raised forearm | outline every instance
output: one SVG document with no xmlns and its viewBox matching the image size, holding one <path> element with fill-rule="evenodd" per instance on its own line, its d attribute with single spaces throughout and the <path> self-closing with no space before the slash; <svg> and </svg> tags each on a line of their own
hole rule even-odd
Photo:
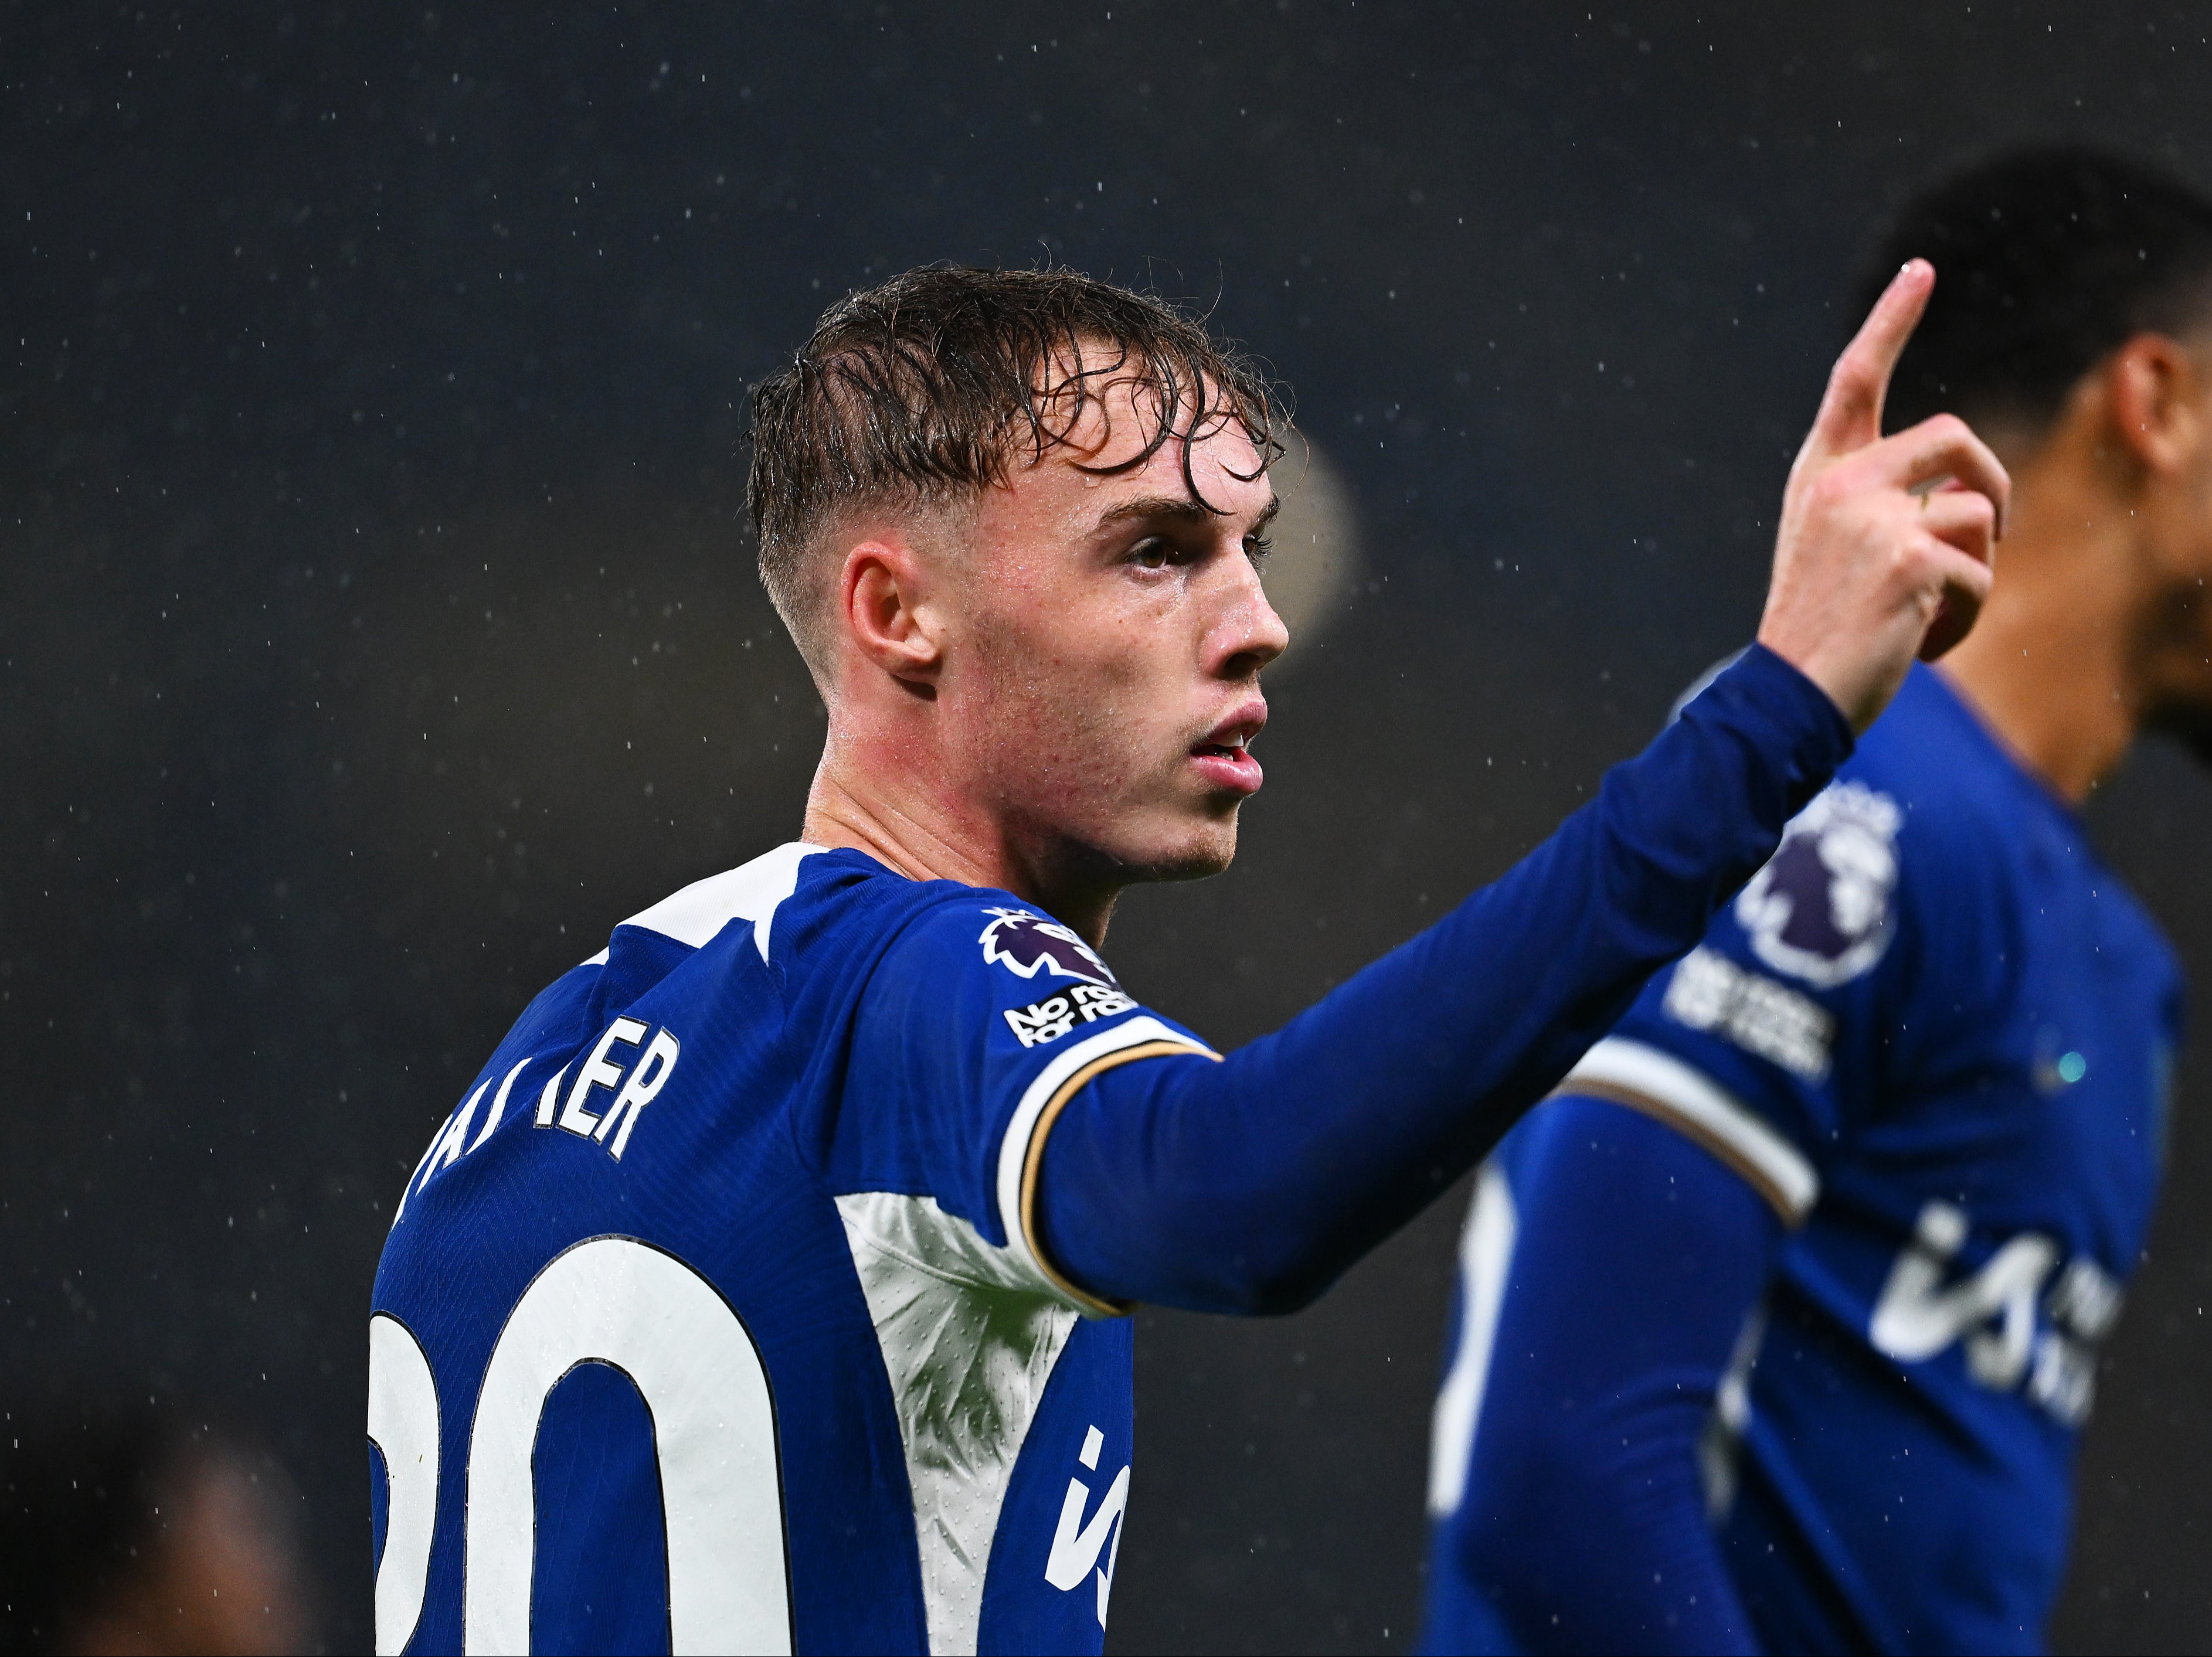
<svg viewBox="0 0 2212 1657">
<path fill-rule="evenodd" d="M 1107 1297 L 1252 1313 L 1295 1309 L 1473 1165 L 1622 1013 L 1650 974 L 1695 945 L 1714 911 L 1772 852 L 1786 821 L 1849 752 L 1849 733 L 1825 695 L 1776 657 L 1757 649 L 1718 679 L 1644 754 L 1610 773 L 1598 797 L 1510 872 L 1277 1031 L 1218 1063 L 1178 1059 L 1123 1067 L 1085 1088 L 1050 1130 L 1039 1181 L 1039 1221 L 1046 1251 L 1079 1283 Z"/>
</svg>

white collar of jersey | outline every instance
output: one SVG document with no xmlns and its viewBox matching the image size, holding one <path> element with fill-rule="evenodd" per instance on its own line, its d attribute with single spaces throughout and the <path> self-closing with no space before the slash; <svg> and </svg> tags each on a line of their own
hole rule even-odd
<svg viewBox="0 0 2212 1657">
<path fill-rule="evenodd" d="M 795 841 L 781 846 L 740 866 L 697 881 L 624 921 L 623 925 L 649 930 L 696 949 L 703 947 L 733 920 L 749 920 L 754 925 L 754 941 L 764 964 L 769 959 L 774 913 L 795 889 L 799 866 L 804 859 L 829 848 Z M 583 964 L 605 964 L 609 952 L 604 949 Z"/>
</svg>

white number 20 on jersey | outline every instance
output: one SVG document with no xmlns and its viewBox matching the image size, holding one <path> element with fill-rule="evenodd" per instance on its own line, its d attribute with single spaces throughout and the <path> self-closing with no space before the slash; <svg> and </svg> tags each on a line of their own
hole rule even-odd
<svg viewBox="0 0 2212 1657">
<path fill-rule="evenodd" d="M 535 1530 L 532 1456 L 539 1419 L 552 1388 L 577 1364 L 597 1362 L 619 1369 L 638 1387 L 652 1417 L 664 1506 L 672 1651 L 789 1654 L 792 1630 L 774 1412 L 764 1366 L 743 1322 L 707 1280 L 676 1258 L 632 1238 L 601 1237 L 576 1245 L 546 1266 L 512 1308 L 483 1377 L 468 1439 L 463 1648 L 471 1654 L 528 1650 Z M 441 1401 L 429 1363 L 412 1332 L 382 1312 L 371 1318 L 368 1435 L 382 1454 L 390 1479 L 386 1539 L 374 1583 L 376 1651 L 398 1654 L 415 1632 L 427 1586 L 436 1509 Z"/>
</svg>

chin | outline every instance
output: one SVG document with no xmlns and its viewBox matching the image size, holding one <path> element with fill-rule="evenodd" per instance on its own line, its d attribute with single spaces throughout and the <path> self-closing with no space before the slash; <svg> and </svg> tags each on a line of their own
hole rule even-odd
<svg viewBox="0 0 2212 1657">
<path fill-rule="evenodd" d="M 1170 844 L 1151 846 L 1121 860 L 1142 880 L 1152 882 L 1188 881 L 1206 878 L 1224 872 L 1233 862 L 1237 847 L 1237 823 L 1233 811 L 1224 821 L 1210 822 L 1174 836 Z"/>
</svg>

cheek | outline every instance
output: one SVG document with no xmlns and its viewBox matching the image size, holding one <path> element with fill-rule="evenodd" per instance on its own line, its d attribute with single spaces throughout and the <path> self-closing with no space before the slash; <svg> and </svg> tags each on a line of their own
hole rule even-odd
<svg viewBox="0 0 2212 1657">
<path fill-rule="evenodd" d="M 1145 753 L 1158 744 L 1156 734 L 1167 700 L 1141 658 L 1118 652 L 1081 657 L 1064 656 L 1042 667 L 1029 680 L 1027 723 L 1042 736 L 1053 761 L 1061 768 L 1078 768 L 1093 782 L 1128 777 Z"/>
<path fill-rule="evenodd" d="M 976 767 L 1014 794 L 1057 799 L 1059 809 L 1090 814 L 1157 791 L 1185 755 L 1200 680 L 1188 593 L 1174 581 L 1146 585 L 1071 583 L 1061 590 L 1000 590 L 987 610 L 980 608 L 972 639 L 985 668 L 971 682 L 977 703 L 968 718 Z"/>
<path fill-rule="evenodd" d="M 1071 640 L 1042 640 L 1001 679 L 1002 698 L 990 723 L 998 730 L 1020 731 L 1017 752 L 1001 751 L 997 762 L 1002 769 L 1027 773 L 1073 804 L 1075 795 L 1097 802 L 1152 789 L 1162 770 L 1180 761 L 1189 721 L 1188 679 L 1153 643 L 1159 635 L 1133 628 L 1126 634 L 1091 638 L 1079 650 Z"/>
<path fill-rule="evenodd" d="M 1098 745 L 1129 753 L 1152 753 L 1170 735 L 1183 732 L 1191 718 L 1196 678 L 1190 652 L 1176 629 L 1174 607 L 1164 603 L 1124 618 L 1109 634 L 1099 638 L 1084 665 L 1085 704 L 1095 718 Z"/>
<path fill-rule="evenodd" d="M 1066 702 L 1068 712 L 1100 710 L 1132 717 L 1176 685 L 1179 671 L 1187 676 L 1188 651 L 1178 650 L 1176 636 L 1176 608 L 1172 592 L 1136 588 L 1039 596 L 1039 602 L 1021 615 L 1000 614 L 991 622 L 988 643 L 994 667 L 991 677 L 1001 694 L 1026 701 Z"/>
</svg>

